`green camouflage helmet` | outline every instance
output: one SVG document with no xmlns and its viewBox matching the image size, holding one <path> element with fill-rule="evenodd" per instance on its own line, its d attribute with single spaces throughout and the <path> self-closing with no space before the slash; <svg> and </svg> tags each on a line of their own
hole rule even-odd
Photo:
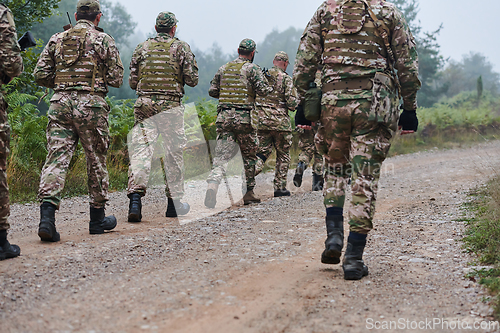
<svg viewBox="0 0 500 333">
<path fill-rule="evenodd" d="M 100 13 L 101 11 L 99 0 L 79 0 L 77 3 L 77 13 Z"/>
<path fill-rule="evenodd" d="M 289 62 L 289 58 L 286 52 L 282 51 L 278 51 L 280 52 L 277 52 L 274 58 L 274 60 L 278 61 L 282 61 Z"/>
<path fill-rule="evenodd" d="M 247 51 L 250 52 L 255 50 L 257 53 L 256 47 L 256 43 L 252 40 L 247 38 L 247 39 L 242 40 L 239 45 L 239 50 Z"/>
<path fill-rule="evenodd" d="M 156 21 L 156 27 L 161 28 L 170 28 L 174 27 L 177 23 L 178 21 L 175 16 L 172 12 L 165 11 L 158 14 Z"/>
</svg>

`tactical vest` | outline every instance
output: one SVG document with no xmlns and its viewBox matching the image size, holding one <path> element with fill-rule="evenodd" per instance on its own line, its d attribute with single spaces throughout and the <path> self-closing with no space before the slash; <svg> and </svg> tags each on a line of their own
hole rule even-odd
<svg viewBox="0 0 500 333">
<path fill-rule="evenodd" d="M 152 40 L 147 43 L 147 52 L 145 60 L 140 69 L 139 78 L 137 89 L 138 91 L 165 92 L 163 93 L 182 91 L 183 87 L 181 70 L 180 66 L 172 57 L 171 46 L 177 40 L 173 38 L 167 42 L 159 42 Z"/>
<path fill-rule="evenodd" d="M 219 103 L 241 105 L 253 104 L 255 101 L 255 92 L 245 84 L 242 79 L 241 70 L 246 62 L 242 62 L 240 63 L 229 63 L 226 67 L 222 75 L 219 98 Z"/>
<path fill-rule="evenodd" d="M 265 96 L 258 98 L 258 103 L 269 107 L 276 108 L 283 108 L 287 109 L 285 98 L 284 79 L 285 74 L 280 72 L 280 70 L 272 69 L 268 71 L 272 77 L 268 80 L 273 83 L 273 92 Z"/>
<path fill-rule="evenodd" d="M 363 0 L 344 0 L 336 7 L 333 19 L 326 23 L 326 29 L 323 29 L 324 50 L 323 55 L 323 62 L 328 65 L 340 64 L 350 66 L 356 66 L 380 69 L 387 69 L 387 53 L 382 39 L 378 36 L 378 32 L 373 22 L 369 17 L 367 7 L 369 4 Z"/>
<path fill-rule="evenodd" d="M 54 90 L 72 90 L 73 87 L 90 87 L 90 91 L 94 92 L 96 86 L 101 85 L 105 86 L 104 73 L 104 68 L 103 64 L 99 64 L 95 58 L 86 51 L 86 41 L 88 32 L 88 28 L 74 27 L 62 33 L 61 43 L 55 47 L 59 49 L 56 53 L 56 63 L 55 82 Z M 74 89 L 78 91 L 83 89 Z"/>
</svg>

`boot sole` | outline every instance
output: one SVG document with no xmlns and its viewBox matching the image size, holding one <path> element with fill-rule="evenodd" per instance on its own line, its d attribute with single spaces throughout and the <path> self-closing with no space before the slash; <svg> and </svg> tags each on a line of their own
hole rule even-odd
<svg viewBox="0 0 500 333">
<path fill-rule="evenodd" d="M 244 205 L 249 205 L 255 203 L 259 203 L 262 201 L 260 200 L 254 200 L 250 201 L 244 201 Z"/>
<path fill-rule="evenodd" d="M 48 230 L 44 229 L 39 229 L 38 234 L 39 238 L 40 236 L 41 241 L 52 242 L 56 242 L 60 241 L 60 237 L 59 233 L 55 232 L 55 233 L 53 236 Z"/>
<path fill-rule="evenodd" d="M 355 271 L 344 271 L 344 279 L 347 280 L 359 280 L 368 275 L 368 268 L 364 269 L 361 272 L 357 270 Z"/>
<path fill-rule="evenodd" d="M 338 264 L 340 263 L 341 251 L 335 250 L 324 250 L 321 257 L 321 263 L 326 264 Z"/>
</svg>

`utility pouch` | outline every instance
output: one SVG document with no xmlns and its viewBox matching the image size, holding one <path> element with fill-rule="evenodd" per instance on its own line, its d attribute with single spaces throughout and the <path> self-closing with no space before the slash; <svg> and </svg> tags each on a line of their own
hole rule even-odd
<svg viewBox="0 0 500 333">
<path fill-rule="evenodd" d="M 397 131 L 398 109 L 397 107 L 398 101 L 397 91 L 392 76 L 378 71 L 373 78 L 372 99 L 371 107 L 368 120 L 375 123 L 384 124 L 392 130 Z"/>
<path fill-rule="evenodd" d="M 322 92 L 320 88 L 319 89 L 313 81 L 309 87 L 305 94 L 304 109 L 304 115 L 307 120 L 314 122 L 319 120 L 321 115 L 321 106 Z"/>
</svg>

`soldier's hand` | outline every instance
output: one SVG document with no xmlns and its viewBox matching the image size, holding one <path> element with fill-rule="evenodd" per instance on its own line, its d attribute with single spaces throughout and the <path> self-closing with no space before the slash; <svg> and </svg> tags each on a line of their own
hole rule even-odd
<svg viewBox="0 0 500 333">
<path fill-rule="evenodd" d="M 399 128 L 402 129 L 401 135 L 402 133 L 402 135 L 416 132 L 418 128 L 418 119 L 416 114 L 416 110 L 403 110 L 403 111 L 400 116 L 400 118 L 398 124 Z"/>
</svg>

